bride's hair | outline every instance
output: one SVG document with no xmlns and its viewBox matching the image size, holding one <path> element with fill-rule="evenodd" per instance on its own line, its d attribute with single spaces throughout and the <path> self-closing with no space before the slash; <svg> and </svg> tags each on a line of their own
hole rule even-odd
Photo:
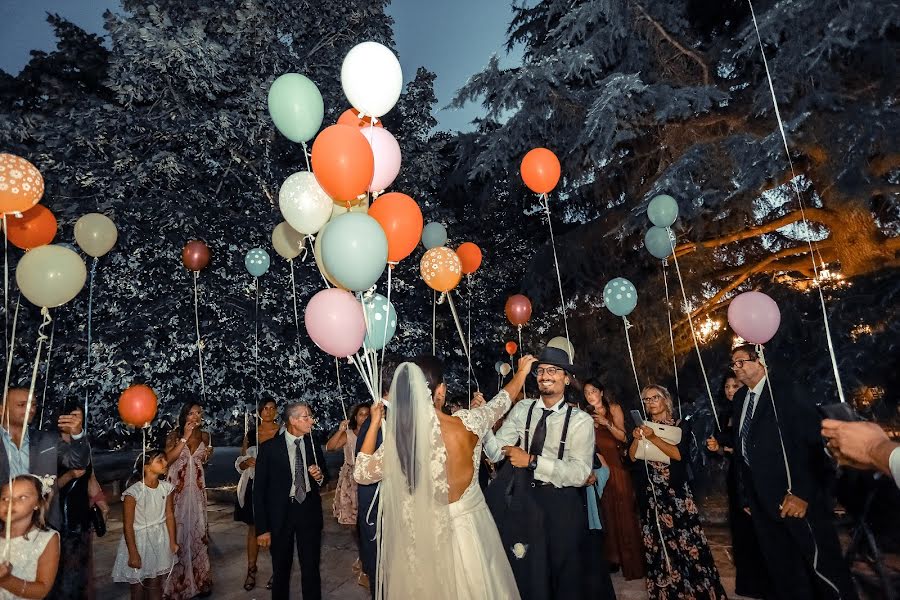
<svg viewBox="0 0 900 600">
<path fill-rule="evenodd" d="M 414 358 L 412 362 L 418 366 L 422 371 L 428 384 L 433 399 L 436 390 L 439 386 L 444 383 L 444 378 L 443 365 L 437 358 L 432 355 L 427 355 L 423 354 Z"/>
</svg>

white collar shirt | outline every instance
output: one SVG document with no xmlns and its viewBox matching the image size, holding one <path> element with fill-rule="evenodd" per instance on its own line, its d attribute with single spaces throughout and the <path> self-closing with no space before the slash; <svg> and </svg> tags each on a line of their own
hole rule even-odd
<svg viewBox="0 0 900 600">
<path fill-rule="evenodd" d="M 303 440 L 304 436 L 294 436 L 286 429 L 284 430 L 285 438 L 291 470 L 292 482 L 290 493 L 290 497 L 294 497 L 296 492 L 296 482 L 293 475 L 296 473 L 297 447 L 295 440 Z M 308 463 L 305 452 L 305 442 L 298 445 L 301 453 L 301 459 L 306 467 L 302 470 L 304 479 L 304 483 L 307 493 L 311 490 L 309 482 L 308 467 Z"/>
</svg>

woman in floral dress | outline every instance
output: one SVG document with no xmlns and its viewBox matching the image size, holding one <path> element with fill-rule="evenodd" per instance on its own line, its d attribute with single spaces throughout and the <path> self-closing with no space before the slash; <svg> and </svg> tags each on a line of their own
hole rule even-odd
<svg viewBox="0 0 900 600">
<path fill-rule="evenodd" d="M 175 518 L 177 525 L 177 542 L 179 546 L 177 561 L 165 587 L 164 596 L 165 600 L 188 600 L 197 596 L 206 597 L 211 594 L 212 584 L 210 563 L 208 550 L 209 544 L 204 466 L 212 456 L 209 434 L 200 429 L 203 411 L 201 405 L 195 402 L 187 402 L 181 411 L 177 428 L 167 436 L 165 451 L 169 466 L 167 480 L 175 485 L 174 496 Z"/>
<path fill-rule="evenodd" d="M 629 451 L 631 459 L 637 462 L 635 472 L 641 510 L 642 530 L 647 570 L 646 578 L 648 595 L 651 600 L 667 600 L 700 598 L 715 600 L 727 598 L 701 525 L 698 510 L 688 483 L 686 463 L 688 448 L 689 432 L 682 431 L 681 443 L 674 445 L 662 440 L 650 426 L 643 425 L 633 429 L 634 440 Z M 642 390 L 641 395 L 646 411 L 646 419 L 660 425 L 684 427 L 673 418 L 672 398 L 666 388 L 652 384 Z M 668 458 L 668 462 L 635 459 L 639 445 L 644 443 L 651 444 Z"/>
</svg>

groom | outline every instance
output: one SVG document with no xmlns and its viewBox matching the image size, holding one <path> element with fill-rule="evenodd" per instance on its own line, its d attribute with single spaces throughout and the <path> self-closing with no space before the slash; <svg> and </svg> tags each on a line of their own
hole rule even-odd
<svg viewBox="0 0 900 600">
<path fill-rule="evenodd" d="M 535 371 L 540 399 L 524 399 L 515 405 L 496 434 L 487 434 L 484 439 L 484 451 L 495 464 L 507 456 L 511 466 L 488 487 L 488 502 L 496 521 L 523 600 L 578 599 L 584 598 L 581 549 L 588 532 L 588 520 L 583 498 L 583 488 L 591 472 L 595 439 L 591 416 L 566 402 L 566 394 L 574 368 L 566 351 L 548 346 L 539 357 Z"/>
</svg>

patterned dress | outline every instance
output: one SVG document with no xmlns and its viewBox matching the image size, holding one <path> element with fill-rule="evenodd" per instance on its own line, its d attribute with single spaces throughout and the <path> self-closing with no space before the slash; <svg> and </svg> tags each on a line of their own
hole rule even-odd
<svg viewBox="0 0 900 600">
<path fill-rule="evenodd" d="M 341 525 L 356 525 L 357 520 L 358 504 L 357 484 L 353 477 L 353 473 L 355 462 L 355 450 L 358 436 L 349 428 L 346 432 L 346 441 L 343 447 L 344 455 L 344 462 L 340 470 L 333 502 L 333 515 Z"/>
<path fill-rule="evenodd" d="M 209 543 L 207 515 L 207 502 L 204 471 L 202 460 L 207 448 L 205 443 L 201 442 L 195 452 L 191 453 L 185 444 L 182 448 L 181 452 L 169 468 L 167 480 L 175 485 L 174 498 L 174 510 L 177 527 L 177 542 L 179 546 L 177 561 L 168 580 L 164 594 L 165 600 L 188 600 L 201 593 L 210 590 L 212 585 L 210 563 L 208 551 Z"/>
<path fill-rule="evenodd" d="M 644 474 L 640 498 L 642 532 L 647 570 L 646 582 L 650 600 L 703 599 L 717 600 L 726 598 L 712 554 L 700 523 L 699 512 L 686 478 L 686 466 L 683 461 L 672 460 L 670 465 L 659 462 L 638 460 L 636 466 L 638 475 Z M 685 434 L 679 448 L 682 456 L 687 457 L 687 440 L 690 436 Z M 660 422 L 665 425 L 677 425 L 673 420 Z M 665 540 L 665 548 L 660 540 Z"/>
</svg>

